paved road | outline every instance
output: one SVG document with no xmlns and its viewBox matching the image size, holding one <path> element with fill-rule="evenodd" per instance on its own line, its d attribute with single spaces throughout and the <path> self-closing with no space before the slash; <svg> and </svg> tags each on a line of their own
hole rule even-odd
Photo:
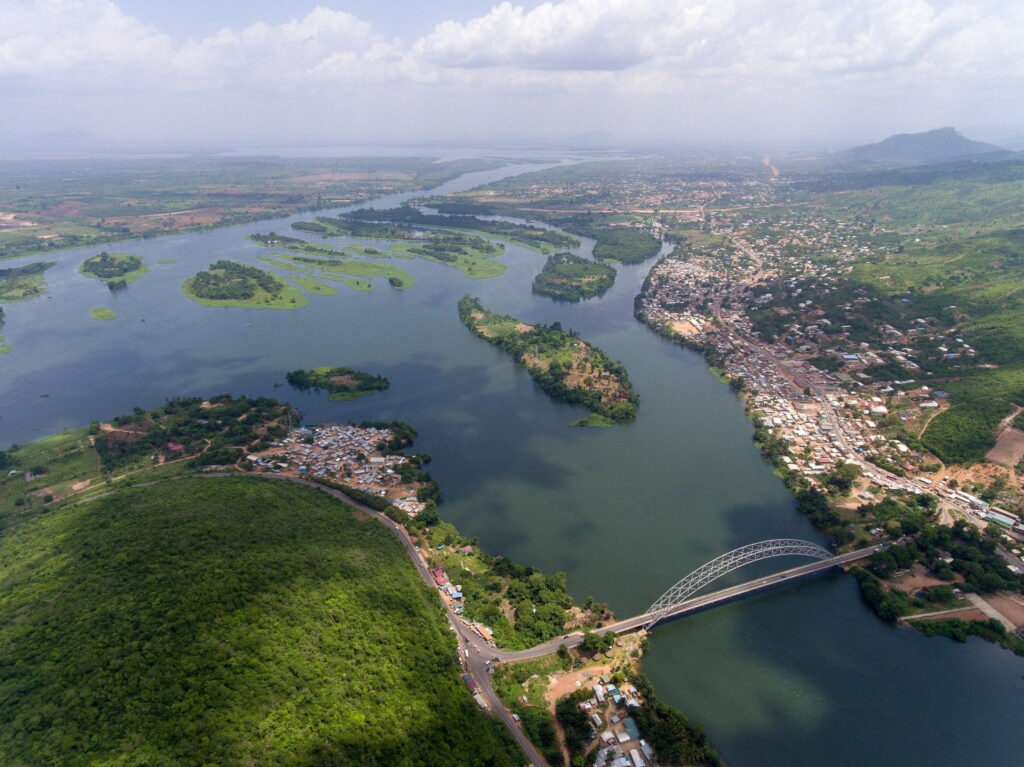
<svg viewBox="0 0 1024 767">
<path fill-rule="evenodd" d="M 496 662 L 514 662 L 542 657 L 556 652 L 560 646 L 577 647 L 583 640 L 583 632 L 574 632 L 521 651 L 509 651 L 498 649 L 473 631 L 454 613 L 450 605 L 441 600 L 451 628 L 455 632 L 462 664 L 477 683 L 477 691 L 485 701 L 489 710 L 501 720 L 534 767 L 550 767 L 498 698 L 491 683 L 490 666 Z M 677 605 L 665 618 L 673 618 L 703 609 L 821 571 L 867 557 L 885 547 L 879 544 L 824 560 L 819 560 L 775 574 L 690 599 Z M 432 591 L 436 591 L 433 577 L 406 529 L 383 514 L 355 501 L 340 491 L 309 480 L 276 474 L 212 473 L 198 476 L 219 477 L 255 476 L 267 479 L 289 481 L 313 487 L 334 497 L 385 525 L 401 542 L 423 580 Z M 621 634 L 645 628 L 653 616 L 645 613 L 607 625 L 602 630 Z"/>
<path fill-rule="evenodd" d="M 689 599 L 676 605 L 664 619 L 674 618 L 704 609 L 759 591 L 770 589 L 783 583 L 867 557 L 883 549 L 883 545 L 879 544 L 823 560 L 819 560 L 769 576 L 757 579 Z M 558 646 L 577 647 L 584 637 L 581 632 L 575 632 L 522 651 L 495 650 L 493 654 L 504 662 L 513 662 L 537 658 L 557 651 Z M 606 625 L 601 632 L 610 631 L 618 634 L 627 633 L 646 627 L 653 617 L 648 612 Z"/>
</svg>

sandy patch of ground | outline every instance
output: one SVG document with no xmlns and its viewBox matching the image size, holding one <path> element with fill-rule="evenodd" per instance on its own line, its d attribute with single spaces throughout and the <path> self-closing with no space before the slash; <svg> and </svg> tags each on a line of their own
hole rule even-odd
<svg viewBox="0 0 1024 767">
<path fill-rule="evenodd" d="M 955 583 L 951 584 L 929 575 L 926 570 L 922 565 L 915 563 L 909 573 L 897 578 L 891 579 L 886 582 L 889 586 L 899 588 L 908 594 L 912 595 L 924 588 L 937 585 L 951 585 L 955 587 Z"/>
<path fill-rule="evenodd" d="M 1011 468 L 1017 465 L 1024 457 L 1024 431 L 1014 428 L 1007 428 L 1001 432 L 994 447 L 985 455 L 988 460 Z"/>
<path fill-rule="evenodd" d="M 549 711 L 554 713 L 557 700 L 576 691 L 586 684 L 591 684 L 602 675 L 611 673 L 611 665 L 597 665 L 571 672 L 561 672 L 550 677 L 549 685 L 544 697 Z M 589 674 L 589 680 L 584 674 Z"/>
<path fill-rule="evenodd" d="M 700 332 L 688 319 L 684 321 L 674 321 L 670 323 L 670 328 L 676 333 L 683 336 L 687 336 L 694 335 Z"/>
<path fill-rule="evenodd" d="M 1020 596 L 1007 594 L 1008 595 L 997 594 L 993 595 L 986 595 L 982 598 L 1017 627 L 1024 625 L 1024 600 Z"/>
<path fill-rule="evenodd" d="M 71 487 L 71 491 L 76 492 L 80 491 L 89 486 L 92 480 L 91 479 L 88 479 L 74 483 Z"/>
</svg>

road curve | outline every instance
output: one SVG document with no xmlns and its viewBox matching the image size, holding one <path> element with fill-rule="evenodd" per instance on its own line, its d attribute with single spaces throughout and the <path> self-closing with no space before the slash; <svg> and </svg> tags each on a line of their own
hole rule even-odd
<svg viewBox="0 0 1024 767">
<path fill-rule="evenodd" d="M 466 668 L 476 682 L 478 691 L 490 710 L 501 720 L 534 767 L 550 767 L 498 697 L 491 683 L 490 666 L 492 662 L 513 662 L 539 658 L 555 652 L 563 645 L 570 648 L 578 646 L 584 638 L 583 632 L 574 632 L 520 651 L 509 651 L 498 649 L 471 630 L 456 616 L 451 607 L 439 597 L 451 628 L 456 635 L 458 647 Z M 686 600 L 676 605 L 661 620 L 672 619 L 819 572 L 864 558 L 885 548 L 881 543 L 873 546 L 814 562 Z M 305 479 L 270 473 L 243 474 L 218 472 L 196 476 L 213 477 L 253 476 L 265 479 L 288 481 L 315 488 L 368 515 L 387 527 L 401 542 L 425 584 L 436 593 L 433 576 L 405 528 L 385 515 L 358 502 L 336 489 Z M 600 631 L 621 634 L 647 627 L 653 618 L 648 612 L 606 625 Z"/>
</svg>

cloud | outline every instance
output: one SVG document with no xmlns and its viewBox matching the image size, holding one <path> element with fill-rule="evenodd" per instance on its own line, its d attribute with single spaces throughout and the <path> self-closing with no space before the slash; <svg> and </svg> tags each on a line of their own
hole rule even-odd
<svg viewBox="0 0 1024 767">
<path fill-rule="evenodd" d="M 74 95 L 84 104 L 91 96 L 157 103 L 161 95 L 205 97 L 204 104 L 249 102 L 260 107 L 308 102 L 360 103 L 373 112 L 381 104 L 416 103 L 428 110 L 444 102 L 453 113 L 489 114 L 503 128 L 510 95 L 565 110 L 565 120 L 577 115 L 582 104 L 600 103 L 626 116 L 633 101 L 662 99 L 689 120 L 717 111 L 720 119 L 784 107 L 815 117 L 824 109 L 874 103 L 877 114 L 897 108 L 913 118 L 914 103 L 929 104 L 945 123 L 979 105 L 1010 120 L 1024 118 L 1018 103 L 1024 94 L 1024 3 L 1001 0 L 709 0 L 560 0 L 528 9 L 503 1 L 477 17 L 444 21 L 410 42 L 391 38 L 350 13 L 317 6 L 303 16 L 281 24 L 255 23 L 230 27 L 200 39 L 179 40 L 122 12 L 115 0 L 5 0 L 0 6 L 0 97 L 37 98 L 60 93 L 62 110 Z"/>
</svg>

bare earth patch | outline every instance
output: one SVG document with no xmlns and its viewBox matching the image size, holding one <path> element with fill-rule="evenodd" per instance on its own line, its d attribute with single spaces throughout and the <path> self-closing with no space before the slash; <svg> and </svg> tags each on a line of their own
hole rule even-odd
<svg viewBox="0 0 1024 767">
<path fill-rule="evenodd" d="M 1017 465 L 1024 457 L 1024 431 L 1014 428 L 1007 428 L 1001 432 L 994 447 L 985 455 L 988 460 L 1011 468 Z"/>
<path fill-rule="evenodd" d="M 926 570 L 922 565 L 916 563 L 913 566 L 910 573 L 885 581 L 889 586 L 901 589 L 908 594 L 912 595 L 924 588 L 937 585 L 956 585 L 929 575 Z"/>
<path fill-rule="evenodd" d="M 984 596 L 985 601 L 992 605 L 996 610 L 1004 616 L 1017 627 L 1024 626 L 1024 599 L 1018 596 L 1009 594 L 993 594 Z"/>
<path fill-rule="evenodd" d="M 915 618 L 911 616 L 908 620 L 919 621 L 925 621 L 944 620 L 952 618 L 957 618 L 966 621 L 978 620 L 981 621 L 987 621 L 989 617 L 980 610 L 976 608 L 965 608 L 965 609 L 922 618 Z"/>
</svg>

